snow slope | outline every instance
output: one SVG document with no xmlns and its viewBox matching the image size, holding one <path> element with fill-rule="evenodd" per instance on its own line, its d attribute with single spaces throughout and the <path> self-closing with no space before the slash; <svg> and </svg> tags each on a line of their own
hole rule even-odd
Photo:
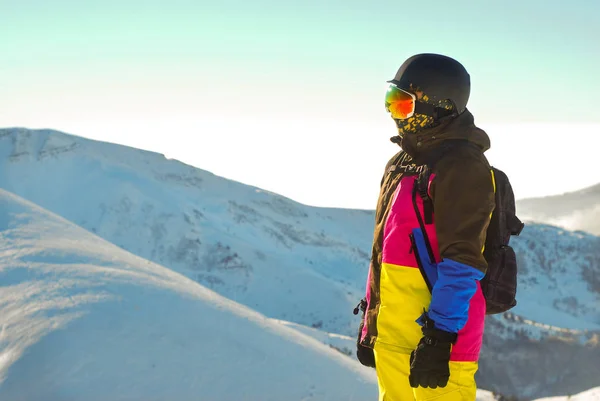
<svg viewBox="0 0 600 401">
<path fill-rule="evenodd" d="M 375 379 L 372 371 L 292 329 L 285 327 L 294 324 L 274 321 L 226 299 L 170 270 L 130 254 L 61 218 L 4 190 L 0 190 L 0 399 L 5 400 L 172 400 L 363 400 L 376 398 Z M 593 390 L 572 399 L 579 401 L 597 401 L 598 390 Z M 497 399 L 490 392 L 478 390 L 477 401 L 493 401 Z"/>
<path fill-rule="evenodd" d="M 353 354 L 353 340 L 359 319 L 350 312 L 362 296 L 370 252 L 374 216 L 373 211 L 330 209 L 309 207 L 272 193 L 225 179 L 151 152 L 89 140 L 49 130 L 0 129 L 0 186 L 60 215 L 128 251 L 173 270 L 271 318 L 293 322 L 292 326 L 347 354 Z M 508 314 L 488 318 L 483 356 L 478 381 L 483 388 L 532 398 L 569 392 L 575 393 L 600 385 L 600 340 L 600 239 L 592 235 L 536 224 L 529 224 L 521 236 L 512 242 L 519 256 L 520 273 L 518 305 Z"/>
<path fill-rule="evenodd" d="M 544 398 L 536 401 L 600 401 L 600 387 L 599 387 L 571 396 L 558 397 L 554 397 Z"/>
<path fill-rule="evenodd" d="M 377 391 L 373 372 L 317 341 L 215 293 L 175 272 L 131 254 L 13 194 L 0 189 L 0 400 L 199 400 L 362 400 L 376 398 Z"/>
<path fill-rule="evenodd" d="M 180 272 L 228 297 L 272 317 L 347 334 L 354 330 L 352 310 L 365 291 L 357 284 L 364 281 L 371 235 L 364 229 L 372 225 L 373 214 L 368 211 L 309 208 L 278 195 L 221 178 L 154 153 L 85 139 L 51 131 L 8 130 L 0 130 L 0 186 L 66 218 L 132 253 Z M 347 319 L 341 320 L 333 311 L 347 311 Z"/>
<path fill-rule="evenodd" d="M 576 331 L 600 331 L 600 238 L 583 232 L 572 232 L 541 224 L 529 224 L 522 236 L 511 240 L 518 255 L 519 270 L 518 304 L 511 312 L 519 315 L 523 318 L 548 325 Z"/>
<path fill-rule="evenodd" d="M 600 235 L 600 184 L 577 191 L 548 197 L 524 199 L 517 202 L 518 211 L 525 219 L 557 226 L 570 230 L 579 230 L 588 232 L 596 235 Z"/>
</svg>

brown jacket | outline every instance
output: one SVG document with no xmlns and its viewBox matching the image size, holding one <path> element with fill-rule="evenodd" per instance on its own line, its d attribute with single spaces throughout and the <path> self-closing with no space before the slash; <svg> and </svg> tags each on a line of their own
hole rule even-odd
<svg viewBox="0 0 600 401">
<path fill-rule="evenodd" d="M 361 343 L 366 346 L 372 346 L 377 336 L 376 322 L 380 300 L 380 285 L 384 229 L 396 188 L 404 175 L 418 173 L 424 164 L 430 165 L 434 177 L 429 188 L 435 215 L 435 224 L 440 258 L 450 259 L 473 267 L 485 273 L 488 264 L 482 254 L 491 214 L 495 206 L 494 188 L 490 166 L 483 153 L 490 148 L 490 142 L 486 133 L 475 126 L 472 114 L 468 110 L 455 119 L 419 133 L 406 135 L 402 140 L 402 149 L 388 162 L 382 181 L 376 212 L 374 235 L 368 285 L 370 293 L 365 322 L 367 336 L 363 335 Z M 471 146 L 453 146 L 460 142 Z"/>
</svg>

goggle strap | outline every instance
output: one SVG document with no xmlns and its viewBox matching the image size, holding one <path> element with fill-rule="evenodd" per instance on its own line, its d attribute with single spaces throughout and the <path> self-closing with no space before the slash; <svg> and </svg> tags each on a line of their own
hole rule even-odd
<svg viewBox="0 0 600 401">
<path fill-rule="evenodd" d="M 436 120 L 452 115 L 454 112 L 453 110 L 449 110 L 442 107 L 435 106 L 431 104 L 427 103 L 419 102 L 415 102 L 415 114 L 421 114 L 426 115 L 432 117 Z"/>
</svg>

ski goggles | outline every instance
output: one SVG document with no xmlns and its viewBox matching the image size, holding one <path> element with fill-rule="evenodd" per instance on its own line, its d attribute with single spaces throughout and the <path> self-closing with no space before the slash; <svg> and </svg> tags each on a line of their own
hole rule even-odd
<svg viewBox="0 0 600 401">
<path fill-rule="evenodd" d="M 416 101 L 417 99 L 415 95 L 399 88 L 395 85 L 391 84 L 386 92 L 385 101 L 385 106 L 387 111 L 390 112 L 393 119 L 406 119 L 412 117 L 415 112 Z"/>
</svg>

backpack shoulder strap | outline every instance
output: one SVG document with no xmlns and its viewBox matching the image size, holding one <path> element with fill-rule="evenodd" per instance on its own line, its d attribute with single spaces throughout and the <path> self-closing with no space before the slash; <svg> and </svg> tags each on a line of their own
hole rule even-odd
<svg viewBox="0 0 600 401">
<path fill-rule="evenodd" d="M 497 207 L 503 208 L 502 213 L 505 219 L 503 223 L 510 235 L 519 236 L 524 227 L 524 223 L 516 216 L 516 204 L 512 186 L 508 177 L 505 173 L 497 168 L 492 166 L 491 168 L 493 173 L 494 181 L 494 185 L 496 193 Z"/>
<path fill-rule="evenodd" d="M 420 172 L 415 182 L 412 195 L 413 207 L 422 233 L 425 241 L 425 243 L 430 261 L 433 265 L 435 262 L 435 258 L 433 250 L 425 225 L 433 223 L 433 204 L 431 199 L 428 195 L 427 187 L 431 173 L 429 169 L 425 167 Z M 422 217 L 417 202 L 417 194 L 423 199 L 424 212 L 424 220 Z"/>
<path fill-rule="evenodd" d="M 431 169 L 427 166 L 425 166 L 420 173 L 417 182 L 417 189 L 420 196 L 423 202 L 423 206 L 424 214 L 425 224 L 433 224 L 433 202 L 428 193 L 430 179 L 432 174 Z"/>
</svg>

